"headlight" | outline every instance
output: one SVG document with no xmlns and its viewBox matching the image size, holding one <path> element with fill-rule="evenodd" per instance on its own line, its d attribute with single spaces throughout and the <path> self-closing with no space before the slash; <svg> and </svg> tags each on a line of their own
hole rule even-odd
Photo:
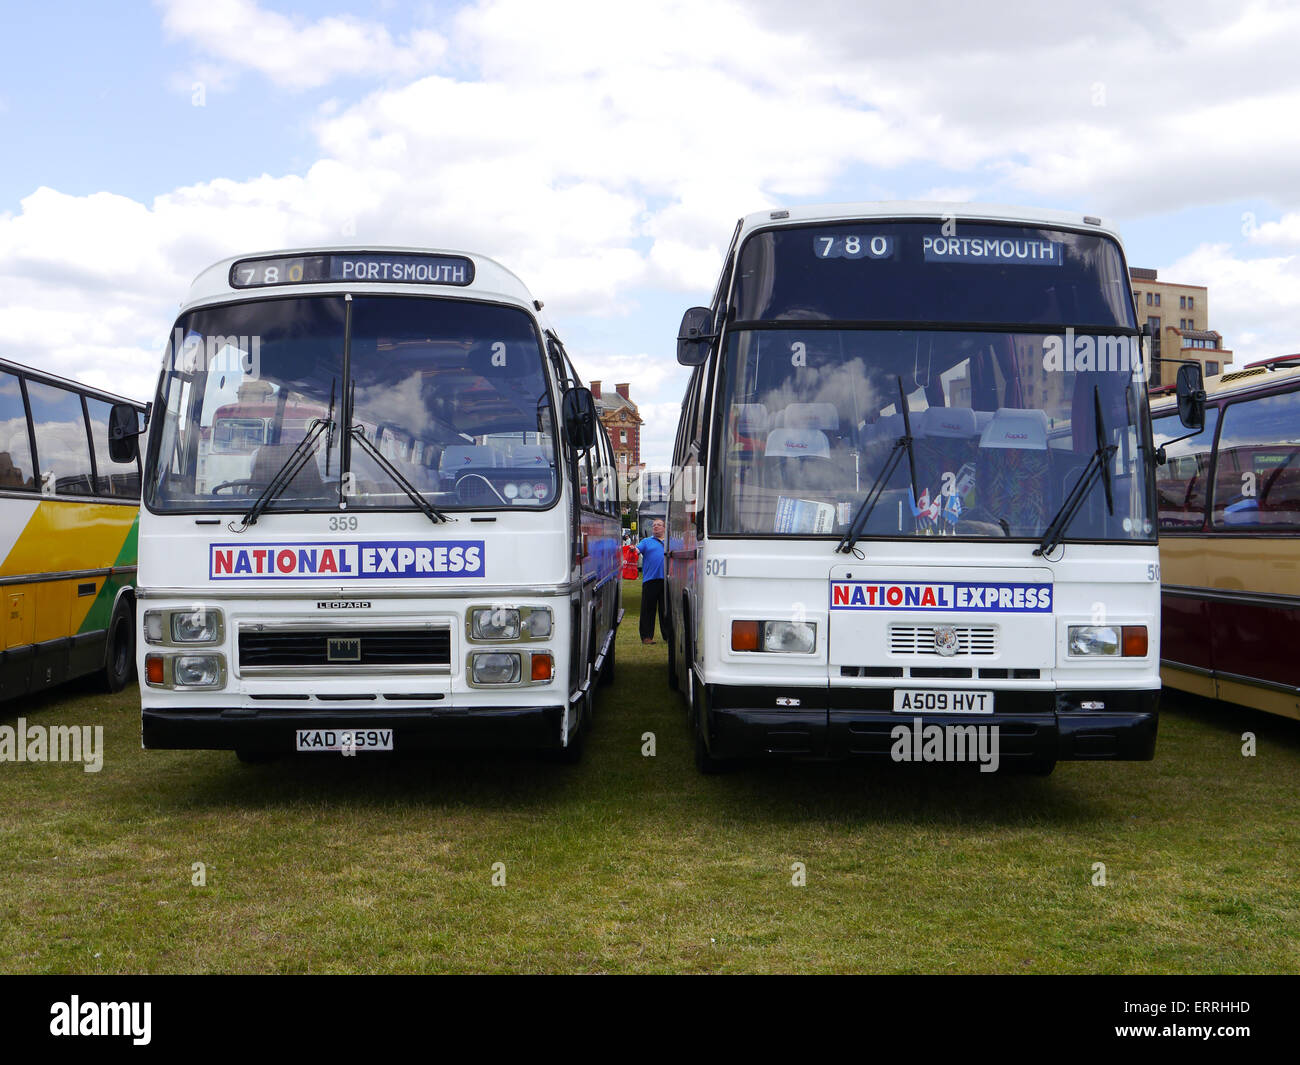
<svg viewBox="0 0 1300 1065">
<path fill-rule="evenodd" d="M 771 652 L 808 654 L 813 652 L 815 644 L 815 626 L 809 623 L 776 621 L 769 621 L 764 624 L 763 650 Z"/>
<path fill-rule="evenodd" d="M 471 655 L 470 664 L 471 680 L 474 685 L 501 685 L 518 683 L 521 678 L 521 657 L 520 653 L 496 652 L 484 652 Z"/>
<path fill-rule="evenodd" d="M 226 669 L 225 658 L 223 654 L 181 655 L 148 654 L 146 658 L 145 681 L 149 686 L 170 689 L 209 689 L 225 687 L 226 679 Z"/>
<path fill-rule="evenodd" d="M 491 607 L 474 607 L 469 610 L 467 618 L 468 638 L 474 641 L 494 641 L 535 640 L 549 638 L 553 631 L 553 615 L 548 607 L 515 607 L 495 606 Z"/>
<path fill-rule="evenodd" d="M 733 621 L 731 645 L 733 651 L 758 651 L 770 653 L 785 653 L 812 654 L 816 645 L 816 623 L 785 621 Z"/>
<path fill-rule="evenodd" d="M 153 644 L 163 643 L 164 620 L 162 611 L 147 611 L 144 615 L 144 633 L 146 642 Z"/>
<path fill-rule="evenodd" d="M 176 687 L 193 687 L 206 688 L 218 686 L 221 679 L 222 668 L 221 655 L 185 655 L 176 657 L 173 664 L 173 680 Z"/>
<path fill-rule="evenodd" d="M 1069 655 L 1074 656 L 1119 656 L 1121 652 L 1121 641 L 1120 628 L 1116 626 L 1069 626 L 1068 633 Z"/>
<path fill-rule="evenodd" d="M 523 627 L 525 635 L 530 638 L 537 639 L 548 637 L 552 634 L 552 616 L 549 609 L 535 609 L 528 613 L 523 622 Z"/>
<path fill-rule="evenodd" d="M 490 607 L 488 608 L 474 608 L 471 612 L 470 632 L 471 638 L 478 640 L 511 640 L 518 639 L 520 635 L 520 611 L 514 608 Z"/>
<path fill-rule="evenodd" d="M 222 633 L 222 618 L 220 610 L 197 609 L 195 610 L 173 612 L 171 616 L 171 637 L 175 643 L 214 643 L 220 640 Z"/>
<path fill-rule="evenodd" d="M 222 642 L 224 634 L 224 620 L 222 611 L 217 608 L 193 608 L 166 610 L 150 610 L 145 612 L 143 628 L 145 641 L 150 644 L 213 644 Z"/>
</svg>

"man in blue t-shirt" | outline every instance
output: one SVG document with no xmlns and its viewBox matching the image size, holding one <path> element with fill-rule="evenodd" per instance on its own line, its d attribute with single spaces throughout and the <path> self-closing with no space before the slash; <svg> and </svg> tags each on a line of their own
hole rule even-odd
<svg viewBox="0 0 1300 1065">
<path fill-rule="evenodd" d="M 653 644 L 655 620 L 658 616 L 660 632 L 664 634 L 664 604 L 665 551 L 664 546 L 665 524 L 663 520 L 654 520 L 652 527 L 652 536 L 643 538 L 636 546 L 642 558 L 642 572 L 643 588 L 639 627 L 643 644 Z"/>
</svg>

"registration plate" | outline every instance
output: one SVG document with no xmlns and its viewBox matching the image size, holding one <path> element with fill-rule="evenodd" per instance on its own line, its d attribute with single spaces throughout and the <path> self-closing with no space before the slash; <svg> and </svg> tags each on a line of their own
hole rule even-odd
<svg viewBox="0 0 1300 1065">
<path fill-rule="evenodd" d="M 990 691 L 894 689 L 894 712 L 919 713 L 980 714 L 991 714 L 994 710 L 994 693 Z"/>
<path fill-rule="evenodd" d="M 394 749 L 394 729 L 298 729 L 296 736 L 296 748 L 298 752 L 311 751 L 329 752 L 390 751 Z"/>
</svg>

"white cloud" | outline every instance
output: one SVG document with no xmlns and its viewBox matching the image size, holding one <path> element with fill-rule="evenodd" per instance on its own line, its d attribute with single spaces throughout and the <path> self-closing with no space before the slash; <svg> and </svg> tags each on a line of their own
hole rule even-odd
<svg viewBox="0 0 1300 1065">
<path fill-rule="evenodd" d="M 1192 284 L 1203 284 L 1208 287 L 1210 324 L 1224 336 L 1223 344 L 1234 352 L 1233 364 L 1237 366 L 1267 356 L 1289 353 L 1300 348 L 1300 336 L 1296 324 L 1300 319 L 1300 255 L 1247 259 L 1240 258 L 1225 244 L 1203 244 L 1159 272 L 1161 276 Z"/>
<path fill-rule="evenodd" d="M 601 381 L 603 394 L 611 394 L 618 383 L 629 382 L 632 401 L 639 403 L 643 397 L 658 394 L 668 382 L 681 385 L 683 391 L 690 372 L 679 366 L 674 359 L 657 358 L 647 354 L 626 355 L 593 353 L 585 356 L 579 371 L 586 381 Z"/>
<path fill-rule="evenodd" d="M 668 469 L 671 463 L 673 446 L 679 421 L 681 402 L 640 403 L 639 411 L 644 421 L 642 429 L 641 448 L 642 461 L 655 470 Z"/>
<path fill-rule="evenodd" d="M 1247 212 L 1243 219 L 1243 233 L 1251 243 L 1263 245 L 1300 245 L 1300 213 L 1288 212 L 1278 219 L 1258 223 L 1253 212 Z"/>
<path fill-rule="evenodd" d="M 163 10 L 163 27 L 173 38 L 189 40 L 199 52 L 217 61 L 200 65 L 205 76 L 197 79 L 215 88 L 227 84 L 231 69 L 250 69 L 289 89 L 312 89 L 341 76 L 408 76 L 429 68 L 445 54 L 446 42 L 439 34 L 425 30 L 414 31 L 399 43 L 383 25 L 350 16 L 329 16 L 310 22 L 267 11 L 250 0 L 158 0 Z"/>
<path fill-rule="evenodd" d="M 652 337 L 624 336 L 613 327 L 656 291 L 708 296 L 738 215 L 783 203 L 896 194 L 958 200 L 996 196 L 1084 206 L 1124 218 L 1222 202 L 1251 202 L 1277 217 L 1243 233 L 1241 249 L 1205 245 L 1167 269 L 1170 276 L 1210 284 L 1213 325 L 1264 354 L 1292 347 L 1296 262 L 1287 254 L 1251 260 L 1245 253 L 1300 246 L 1300 151 L 1289 131 L 1300 100 L 1300 9 L 1254 4 L 1239 8 L 1197 0 L 1149 3 L 1095 0 L 985 7 L 956 2 L 882 6 L 803 0 L 795 18 L 784 0 L 647 0 L 635 7 L 592 0 L 477 0 L 429 29 L 398 36 L 373 16 L 289 17 L 248 0 L 166 0 L 162 22 L 214 82 L 248 70 L 291 90 L 339 82 L 312 112 L 318 159 L 299 171 L 238 180 L 220 174 L 140 203 L 108 191 L 77 197 L 42 188 L 0 219 L 0 276 L 8 297 L 0 316 L 0 351 L 140 395 L 151 391 L 158 341 L 192 275 L 224 254 L 344 240 L 475 249 L 517 270 L 568 336 L 572 323 L 600 318 L 604 350 L 571 351 L 584 376 L 632 381 L 648 418 L 647 455 L 666 463 L 685 376 L 672 360 L 673 316 Z M 347 78 L 378 80 L 384 87 L 359 98 L 346 92 Z"/>
</svg>

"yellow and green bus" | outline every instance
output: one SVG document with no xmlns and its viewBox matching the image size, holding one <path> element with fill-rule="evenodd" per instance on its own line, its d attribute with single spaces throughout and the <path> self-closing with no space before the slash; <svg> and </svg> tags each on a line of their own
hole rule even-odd
<svg viewBox="0 0 1300 1065">
<path fill-rule="evenodd" d="M 82 676 L 97 675 L 109 691 L 118 691 L 130 681 L 134 666 L 134 597 L 140 474 L 138 461 L 114 462 L 108 452 L 110 412 L 114 404 L 128 403 L 142 413 L 141 404 L 0 358 L 0 603 L 3 607 L 3 640 L 0 652 L 0 700 L 10 699 Z"/>
</svg>

